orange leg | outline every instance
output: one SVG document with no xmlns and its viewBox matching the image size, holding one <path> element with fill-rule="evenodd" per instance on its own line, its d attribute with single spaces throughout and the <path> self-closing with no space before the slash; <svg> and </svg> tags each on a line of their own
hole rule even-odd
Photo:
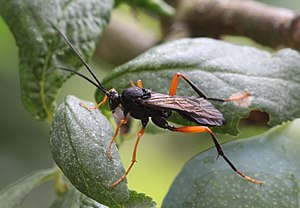
<svg viewBox="0 0 300 208">
<path fill-rule="evenodd" d="M 212 138 L 218 153 L 218 155 L 222 156 L 229 166 L 238 174 L 247 180 L 256 184 L 257 184 L 261 185 L 263 182 L 252 178 L 246 175 L 236 168 L 233 164 L 225 155 L 223 151 L 221 146 L 217 140 L 214 134 L 208 127 L 204 126 L 187 126 L 183 127 L 176 128 L 174 127 L 169 129 L 172 131 L 187 133 L 199 133 L 206 132 L 210 134 Z"/>
<path fill-rule="evenodd" d="M 184 75 L 180 74 L 181 73 L 176 73 L 173 77 L 170 87 L 169 91 L 169 95 L 176 95 L 177 90 L 178 86 L 179 77 Z"/>
<path fill-rule="evenodd" d="M 177 90 L 178 86 L 179 77 L 181 77 L 194 89 L 197 94 L 201 97 L 207 98 L 207 97 L 200 89 L 196 87 L 196 85 L 189 80 L 186 76 L 180 73 L 176 73 L 173 77 L 172 81 L 170 86 L 169 95 L 176 95 Z"/>
<path fill-rule="evenodd" d="M 121 176 L 117 181 L 112 184 L 112 187 L 114 187 L 124 180 L 129 173 L 135 162 L 137 162 L 136 159 L 137 148 L 141 137 L 143 136 L 145 129 L 145 127 L 141 127 L 143 128 L 139 131 L 137 140 L 136 140 L 133 152 L 131 163 L 130 165 L 124 174 L 124 175 Z"/>
<path fill-rule="evenodd" d="M 199 96 L 204 98 L 208 100 L 210 100 L 222 102 L 229 102 L 234 101 L 241 100 L 251 95 L 250 93 L 246 91 L 243 93 L 236 96 L 231 96 L 231 97 L 226 99 L 214 98 L 207 97 L 204 92 L 203 92 L 192 82 L 184 75 L 180 73 L 176 73 L 173 77 L 172 81 L 170 86 L 169 95 L 175 95 L 177 91 L 178 85 L 179 77 L 182 77 L 194 90 Z"/>
<path fill-rule="evenodd" d="M 122 125 L 126 123 L 127 121 L 126 117 L 124 117 L 119 123 L 111 140 L 108 148 L 108 156 L 110 159 L 110 160 L 112 159 L 111 152 L 112 145 L 114 141 L 117 136 Z"/>
<path fill-rule="evenodd" d="M 139 78 L 137 81 L 137 85 L 140 89 L 141 88 L 143 87 L 142 82 Z M 130 81 L 131 86 L 133 87 L 137 86 L 132 82 L 134 81 Z"/>
<path fill-rule="evenodd" d="M 135 87 L 135 83 L 134 85 L 133 81 L 130 80 L 130 85 L 133 87 Z"/>
<path fill-rule="evenodd" d="M 94 110 L 98 108 L 103 104 L 106 102 L 108 97 L 105 95 L 102 101 L 97 105 L 93 107 L 86 106 L 85 104 L 81 103 L 80 102 L 80 106 L 81 106 L 89 110 Z"/>
<path fill-rule="evenodd" d="M 137 81 L 137 85 L 139 88 L 143 88 L 143 85 L 141 80 L 139 78 Z"/>
</svg>

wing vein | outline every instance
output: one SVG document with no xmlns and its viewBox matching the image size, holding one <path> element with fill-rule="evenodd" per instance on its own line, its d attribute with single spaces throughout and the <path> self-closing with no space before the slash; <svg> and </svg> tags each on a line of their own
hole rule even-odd
<svg viewBox="0 0 300 208">
<path fill-rule="evenodd" d="M 222 113 L 218 110 L 208 101 L 203 98 L 199 97 L 193 97 L 173 96 L 159 93 L 151 92 L 151 97 L 143 101 L 143 105 L 145 105 L 151 108 L 166 110 L 170 110 L 178 112 L 182 116 L 199 124 L 206 125 L 219 126 L 223 124 L 224 120 Z"/>
</svg>

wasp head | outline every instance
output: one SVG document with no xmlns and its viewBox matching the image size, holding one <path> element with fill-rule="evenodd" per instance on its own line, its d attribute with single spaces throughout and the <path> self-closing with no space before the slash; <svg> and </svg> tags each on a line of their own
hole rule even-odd
<svg viewBox="0 0 300 208">
<path fill-rule="evenodd" d="M 108 102 L 109 102 L 109 106 L 110 110 L 114 111 L 119 105 L 121 101 L 121 97 L 115 89 L 111 89 L 110 91 L 109 89 Z"/>
</svg>

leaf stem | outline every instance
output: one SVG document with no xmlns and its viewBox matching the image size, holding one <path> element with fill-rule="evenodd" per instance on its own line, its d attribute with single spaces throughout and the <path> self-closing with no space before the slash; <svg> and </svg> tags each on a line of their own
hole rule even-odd
<svg viewBox="0 0 300 208">
<path fill-rule="evenodd" d="M 54 178 L 54 187 L 57 195 L 59 196 L 63 194 L 63 193 L 67 191 L 68 187 L 64 180 L 63 179 L 63 174 L 61 170 L 55 165 L 59 170 L 56 174 Z"/>
</svg>

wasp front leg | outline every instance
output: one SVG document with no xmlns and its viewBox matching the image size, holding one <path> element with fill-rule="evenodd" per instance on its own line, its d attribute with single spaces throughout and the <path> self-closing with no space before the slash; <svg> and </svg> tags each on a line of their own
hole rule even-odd
<svg viewBox="0 0 300 208">
<path fill-rule="evenodd" d="M 143 85 L 141 79 L 138 79 L 137 81 L 137 85 L 139 88 L 143 88 Z"/>
<path fill-rule="evenodd" d="M 88 110 L 93 110 L 97 109 L 107 101 L 108 97 L 105 95 L 102 101 L 97 105 L 93 107 L 90 107 L 82 103 L 80 103 L 80 107 L 81 106 L 87 109 Z"/>
<path fill-rule="evenodd" d="M 139 78 L 137 81 L 137 85 L 139 88 L 143 88 L 143 85 L 141 80 Z M 137 86 L 132 82 L 134 81 L 130 81 L 131 86 L 133 87 Z"/>
</svg>

